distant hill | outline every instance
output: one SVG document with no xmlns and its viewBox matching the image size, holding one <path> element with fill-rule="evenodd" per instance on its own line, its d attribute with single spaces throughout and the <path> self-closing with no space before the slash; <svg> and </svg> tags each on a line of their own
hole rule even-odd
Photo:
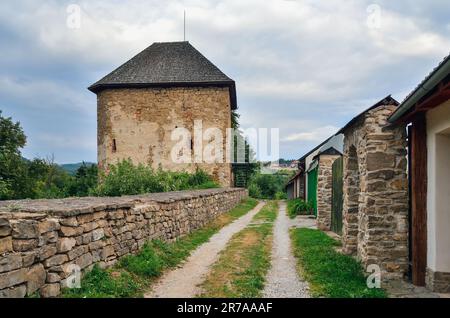
<svg viewBox="0 0 450 318">
<path fill-rule="evenodd" d="M 67 172 L 72 175 L 74 175 L 79 168 L 80 167 L 82 166 L 83 162 L 78 162 L 80 163 L 61 164 L 60 167 Z M 89 162 L 85 162 L 86 165 L 92 165 L 96 163 Z"/>
</svg>

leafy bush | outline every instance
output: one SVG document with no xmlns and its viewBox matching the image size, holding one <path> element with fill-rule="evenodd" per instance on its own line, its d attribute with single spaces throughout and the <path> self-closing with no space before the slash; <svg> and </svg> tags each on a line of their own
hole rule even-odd
<svg viewBox="0 0 450 318">
<path fill-rule="evenodd" d="M 96 188 L 91 191 L 91 194 L 98 196 L 111 196 L 132 195 L 148 193 L 175 191 L 194 189 L 202 189 L 219 187 L 205 171 L 199 169 L 193 174 L 186 172 L 175 172 L 159 170 L 155 171 L 150 167 L 140 164 L 135 166 L 131 160 L 124 160 L 114 165 L 110 165 L 108 174 L 102 173 L 101 177 L 101 181 Z"/>
<path fill-rule="evenodd" d="M 288 211 L 289 216 L 292 218 L 298 215 L 311 215 L 313 214 L 313 210 L 314 208 L 312 203 L 311 202 L 307 202 L 299 198 L 296 199 L 290 200 L 289 200 L 287 205 Z"/>
<path fill-rule="evenodd" d="M 278 200 L 283 200 L 287 199 L 287 193 L 282 191 L 280 191 L 275 194 L 275 199 Z"/>
<path fill-rule="evenodd" d="M 283 188 L 289 176 L 285 174 L 276 173 L 274 174 L 256 174 L 252 176 L 249 182 L 248 188 L 250 196 L 255 198 L 262 199 L 275 199 L 277 194 L 283 192 Z"/>
<path fill-rule="evenodd" d="M 253 183 L 248 186 L 249 196 L 253 198 L 262 198 L 263 195 L 262 194 L 261 190 L 257 184 Z"/>
</svg>

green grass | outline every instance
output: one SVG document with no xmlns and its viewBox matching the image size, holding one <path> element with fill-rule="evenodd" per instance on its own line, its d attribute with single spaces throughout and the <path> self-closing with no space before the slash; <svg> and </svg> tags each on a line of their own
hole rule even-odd
<svg viewBox="0 0 450 318">
<path fill-rule="evenodd" d="M 77 288 L 63 290 L 63 297 L 68 298 L 119 298 L 142 297 L 142 293 L 141 289 L 145 285 L 126 271 L 120 271 L 104 270 L 95 265 L 93 269 L 84 276 L 80 289 L 75 289 Z M 113 276 L 113 273 L 117 274 L 117 278 Z"/>
<path fill-rule="evenodd" d="M 312 215 L 313 213 L 313 207 L 311 203 L 303 200 L 299 198 L 295 199 L 289 200 L 287 202 L 287 206 L 288 216 L 292 219 L 296 217 L 298 215 Z"/>
<path fill-rule="evenodd" d="M 261 297 L 261 292 L 264 287 L 265 278 L 270 265 L 270 261 L 273 223 L 277 215 L 277 202 L 270 202 L 255 216 L 252 223 L 246 228 L 233 236 L 224 251 L 222 251 L 219 259 L 213 267 L 211 271 L 202 285 L 203 292 L 199 297 L 204 297 L 245 298 Z"/>
<path fill-rule="evenodd" d="M 221 215 L 215 220 L 203 228 L 195 231 L 171 243 L 155 240 L 146 243 L 137 255 L 131 255 L 121 258 L 116 266 L 107 270 L 101 269 L 97 266 L 83 277 L 80 289 L 67 289 L 63 291 L 62 297 L 110 298 L 133 297 L 142 297 L 145 290 L 149 288 L 150 284 L 166 270 L 175 267 L 189 256 L 191 252 L 199 246 L 207 241 L 224 226 L 247 213 L 257 205 L 258 201 L 249 197 L 229 212 Z"/>
<path fill-rule="evenodd" d="M 383 298 L 388 296 L 383 289 L 369 289 L 366 284 L 366 279 L 361 264 L 350 256 L 344 255 L 334 249 L 341 244 L 319 230 L 301 228 L 291 230 L 291 236 L 293 243 L 295 256 L 298 258 L 301 275 L 309 282 L 312 296 L 317 297 L 344 298 Z"/>
</svg>

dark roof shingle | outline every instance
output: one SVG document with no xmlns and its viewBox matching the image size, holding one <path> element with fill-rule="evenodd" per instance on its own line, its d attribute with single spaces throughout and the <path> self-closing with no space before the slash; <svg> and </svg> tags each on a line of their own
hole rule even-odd
<svg viewBox="0 0 450 318">
<path fill-rule="evenodd" d="M 232 108 L 236 110 L 236 99 L 235 82 L 227 76 L 188 42 L 167 42 L 165 43 L 154 43 L 131 59 L 103 78 L 89 87 L 92 92 L 96 93 L 106 88 L 162 87 L 181 86 L 222 86 L 229 87 L 231 100 Z"/>
</svg>

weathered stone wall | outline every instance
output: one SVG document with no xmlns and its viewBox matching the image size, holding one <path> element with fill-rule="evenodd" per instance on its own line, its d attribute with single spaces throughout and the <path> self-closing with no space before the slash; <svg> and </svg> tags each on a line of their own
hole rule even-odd
<svg viewBox="0 0 450 318">
<path fill-rule="evenodd" d="M 406 169 L 407 165 L 406 152 L 406 132 L 404 127 L 388 125 L 387 119 L 396 107 L 383 105 L 368 111 L 365 116 L 345 130 L 344 149 L 344 179 L 343 236 L 343 251 L 352 254 L 356 254 L 365 266 L 376 264 L 380 266 L 383 279 L 401 278 L 408 269 L 408 202 Z"/>
<path fill-rule="evenodd" d="M 327 231 L 331 229 L 332 198 L 332 166 L 335 160 L 341 156 L 337 155 L 330 155 L 324 154 L 319 156 L 318 175 L 317 203 L 317 225 L 319 229 Z"/>
<path fill-rule="evenodd" d="M 248 194 L 245 189 L 225 188 L 194 191 L 186 191 L 112 198 L 78 198 L 58 200 L 29 200 L 0 202 L 0 297 L 22 297 L 38 292 L 43 297 L 57 296 L 71 271 L 73 263 L 83 270 L 89 269 L 95 264 L 105 267 L 111 266 L 122 256 L 136 252 L 147 240 L 158 239 L 169 241 L 187 234 L 194 230 L 202 227 L 219 215 L 235 207 Z"/>
<path fill-rule="evenodd" d="M 210 136 L 205 136 L 202 149 L 196 154 L 197 158 L 190 163 L 176 163 L 171 158 L 172 147 L 180 141 L 171 139 L 172 131 L 177 128 L 184 128 L 190 131 L 194 139 L 194 121 L 202 120 L 202 132 L 205 133 L 208 128 L 216 128 L 222 133 L 222 137 L 226 138 L 226 129 L 231 127 L 231 114 L 229 89 L 220 87 L 197 88 L 151 88 L 129 89 L 110 89 L 102 91 L 98 94 L 98 159 L 99 167 L 106 169 L 109 164 L 113 164 L 120 160 L 131 158 L 134 163 L 142 163 L 157 169 L 161 166 L 164 170 L 177 171 L 185 170 L 193 173 L 198 167 L 206 171 L 223 186 L 231 186 L 231 165 L 225 161 L 214 163 L 206 162 L 197 156 L 205 153 L 205 146 L 211 141 L 216 139 Z M 226 152 L 226 143 L 220 140 L 224 156 Z M 194 141 L 188 147 L 194 148 Z M 178 152 L 176 156 L 187 155 Z M 200 146 L 202 141 L 197 142 Z"/>
<path fill-rule="evenodd" d="M 435 292 L 442 293 L 450 293 L 450 273 L 446 272 L 437 272 L 433 271 L 429 268 L 427 268 L 426 277 L 426 284 L 427 288 Z"/>
</svg>

